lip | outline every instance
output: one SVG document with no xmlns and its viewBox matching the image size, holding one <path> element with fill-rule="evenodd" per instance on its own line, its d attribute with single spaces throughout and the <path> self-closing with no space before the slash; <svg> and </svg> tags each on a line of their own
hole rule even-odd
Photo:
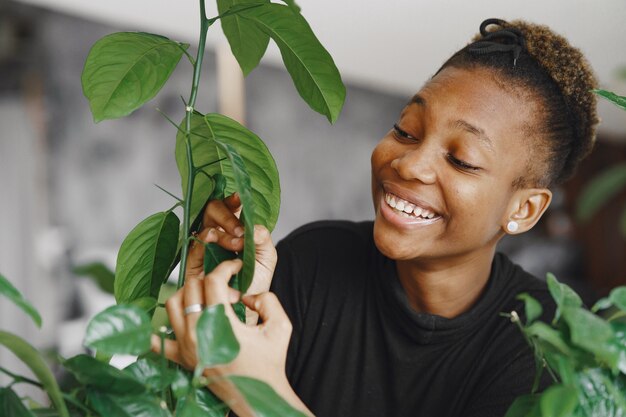
<svg viewBox="0 0 626 417">
<path fill-rule="evenodd" d="M 386 221 L 399 228 L 411 228 L 428 226 L 443 220 L 443 216 L 439 214 L 435 217 L 431 219 L 421 219 L 402 216 L 395 210 L 389 206 L 385 200 L 385 194 L 388 192 L 419 206 L 437 213 L 441 213 L 430 205 L 415 197 L 409 197 L 408 193 L 397 187 L 389 184 L 383 184 L 382 191 L 379 201 L 379 211 L 381 215 Z"/>
</svg>

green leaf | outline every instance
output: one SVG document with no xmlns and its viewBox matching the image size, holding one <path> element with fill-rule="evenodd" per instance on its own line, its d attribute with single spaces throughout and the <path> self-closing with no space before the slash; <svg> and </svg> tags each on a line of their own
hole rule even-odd
<svg viewBox="0 0 626 417">
<path fill-rule="evenodd" d="M 88 99 L 95 122 L 126 116 L 154 97 L 163 86 L 177 65 L 189 45 L 177 43 L 162 36 L 145 33 L 121 32 L 105 36 L 94 44 L 86 60 L 82 75 L 82 86 L 85 97 Z"/>
<path fill-rule="evenodd" d="M 180 399 L 186 396 L 191 388 L 191 383 L 190 376 L 185 372 L 179 369 L 176 369 L 175 377 L 171 384 L 172 393 L 176 399 Z"/>
<path fill-rule="evenodd" d="M 540 402 L 541 414 L 544 417 L 570 417 L 578 404 L 578 401 L 575 388 L 559 385 L 554 385 L 549 388 L 542 394 Z"/>
<path fill-rule="evenodd" d="M 545 348 L 545 344 L 551 345 L 552 349 L 565 355 L 572 355 L 572 351 L 565 340 L 562 334 L 557 330 L 542 322 L 538 321 L 524 328 L 524 331 L 527 336 L 537 338 L 543 348 Z"/>
<path fill-rule="evenodd" d="M 134 300 L 128 304 L 137 307 L 149 314 L 152 311 L 158 306 L 158 302 L 156 298 L 150 297 L 143 297 Z"/>
<path fill-rule="evenodd" d="M 222 29 L 229 43 L 232 52 L 239 64 L 245 77 L 258 65 L 266 50 L 269 42 L 269 36 L 253 23 L 239 16 L 239 14 L 233 14 L 233 15 L 221 18 L 221 23 Z M 259 0 L 217 0 L 218 10 L 219 14 L 223 14 L 229 9 L 236 5 L 255 4 L 261 3 Z"/>
<path fill-rule="evenodd" d="M 114 294 L 114 284 L 115 274 L 106 265 L 101 262 L 94 262 L 88 264 L 80 265 L 73 268 L 72 272 L 77 275 L 88 277 L 98 284 L 99 288 L 105 292 L 110 294 Z"/>
<path fill-rule="evenodd" d="M 583 221 L 587 221 L 605 204 L 622 190 L 626 187 L 626 164 L 622 163 L 608 168 L 593 178 L 590 182 L 586 184 L 582 191 L 577 203 L 576 214 L 577 218 Z"/>
<path fill-rule="evenodd" d="M 609 300 L 610 300 L 612 304 L 621 310 L 626 311 L 626 286 L 619 286 L 621 287 L 614 288 L 611 292 L 609 296 Z"/>
<path fill-rule="evenodd" d="M 95 316 L 88 325 L 84 341 L 84 345 L 107 354 L 127 354 L 138 355 L 146 352 L 150 350 L 150 341 L 152 328 L 150 320 L 146 313 L 138 307 L 127 305 L 119 305 L 108 308 Z"/>
<path fill-rule="evenodd" d="M 177 412 L 177 417 L 224 417 L 228 408 L 222 401 L 210 392 L 205 389 L 198 389 L 184 398 L 178 403 Z"/>
<path fill-rule="evenodd" d="M 568 307 L 578 307 L 582 306 L 582 301 L 575 291 L 565 284 L 558 282 L 555 276 L 551 273 L 547 273 L 547 284 L 550 292 L 557 306 L 553 323 L 556 323 L 562 313 L 563 308 Z"/>
<path fill-rule="evenodd" d="M 199 317 L 197 324 L 198 367 L 202 369 L 215 366 L 230 363 L 238 355 L 240 346 L 234 334 L 229 320 L 225 313 L 225 308 L 223 304 L 218 304 L 206 308 Z"/>
<path fill-rule="evenodd" d="M 141 382 L 144 385 L 148 387 L 151 391 L 158 392 L 163 390 L 171 384 L 176 378 L 176 370 L 167 367 L 163 368 L 162 364 L 156 362 L 147 358 L 142 358 L 133 363 L 122 370 L 134 379 Z"/>
<path fill-rule="evenodd" d="M 605 297 L 600 299 L 595 303 L 591 309 L 591 311 L 595 313 L 600 310 L 604 310 L 609 308 L 613 305 L 611 301 L 608 297 Z"/>
<path fill-rule="evenodd" d="M 254 231 L 256 207 L 256 203 L 252 195 L 251 180 L 250 175 L 247 171 L 242 158 L 230 144 L 222 142 L 217 136 L 214 140 L 218 146 L 223 152 L 231 163 L 232 175 L 238 191 L 242 205 L 242 209 L 240 219 L 244 225 L 244 245 L 242 257 L 243 259 L 243 266 L 241 270 L 238 274 L 238 281 L 241 293 L 245 293 L 249 287 L 253 279 L 256 260 L 254 237 Z"/>
<path fill-rule="evenodd" d="M 229 251 L 214 243 L 210 243 L 205 245 L 204 263 L 204 273 L 207 274 L 212 271 L 219 264 L 224 261 L 236 258 L 236 256 L 233 252 Z"/>
<path fill-rule="evenodd" d="M 625 110 L 626 110 L 626 97 L 622 96 L 620 96 L 614 93 L 609 91 L 596 89 L 597 90 L 593 90 L 596 94 L 608 100 L 617 106 Z"/>
<path fill-rule="evenodd" d="M 152 297 L 157 298 L 161 286 L 166 279 L 171 265 L 176 257 L 180 222 L 177 216 L 173 212 L 167 211 L 155 214 L 142 221 L 131 231 L 122 244 L 118 253 L 115 280 L 115 298 L 118 303 L 126 303 L 142 297 Z"/>
<path fill-rule="evenodd" d="M 30 316 L 37 326 L 40 327 L 42 322 L 40 314 L 38 312 L 6 278 L 0 273 L 0 294 L 4 295 L 26 313 Z"/>
<path fill-rule="evenodd" d="M 511 405 L 504 417 L 541 417 L 541 413 L 539 407 L 541 395 L 535 394 L 519 396 Z"/>
<path fill-rule="evenodd" d="M 251 178 L 252 195 L 256 209 L 253 223 L 263 225 L 272 231 L 276 223 L 280 207 L 280 186 L 278 172 L 275 161 L 266 146 L 258 136 L 237 122 L 225 116 L 218 114 L 207 114 L 203 120 L 202 115 L 194 113 L 191 119 L 191 142 L 194 165 L 198 167 L 208 165 L 202 170 L 210 176 L 217 174 L 223 175 L 227 182 L 225 194 L 230 195 L 237 190 L 233 171 L 230 160 L 224 160 L 225 156 L 223 150 L 218 147 L 215 141 L 215 137 L 231 145 L 243 159 L 244 165 Z M 201 173 L 195 178 L 191 214 L 191 218 L 196 218 L 214 189 L 214 183 Z M 183 192 L 186 197 L 187 179 L 187 158 L 184 134 L 179 131 L 176 143 L 176 159 L 182 181 Z"/>
<path fill-rule="evenodd" d="M 97 389 L 106 392 L 125 395 L 131 395 L 140 394 L 146 391 L 145 386 L 130 374 L 105 363 L 101 362 L 90 356 L 82 354 L 66 360 L 63 364 L 65 368 L 73 374 L 80 383 Z"/>
<path fill-rule="evenodd" d="M 614 342 L 614 333 L 609 323 L 590 312 L 581 308 L 571 307 L 567 307 L 563 309 L 563 317 L 569 328 L 570 332 L 570 338 L 573 344 L 580 347 L 593 354 L 600 360 L 605 363 L 612 369 L 617 370 L 620 358 L 620 352 L 618 347 Z"/>
<path fill-rule="evenodd" d="M 226 188 L 227 184 L 226 177 L 216 172 L 213 176 L 214 183 L 215 183 L 213 192 L 210 197 L 210 199 L 219 200 L 223 200 L 226 196 Z"/>
<path fill-rule="evenodd" d="M 328 120 L 332 123 L 336 121 L 344 103 L 346 91 L 339 72 L 332 58 L 318 40 L 305 19 L 287 6 L 271 3 L 243 11 L 238 15 L 253 22 L 273 39 L 279 48 L 285 65 L 300 95 L 312 109 L 327 116 Z"/>
<path fill-rule="evenodd" d="M 273 417 L 277 416 L 286 417 L 304 417 L 305 414 L 295 409 L 290 405 L 281 397 L 267 384 L 259 380 L 254 379 L 242 376 L 228 376 L 227 378 L 232 381 L 243 396 L 250 407 L 255 413 L 255 417 Z"/>
<path fill-rule="evenodd" d="M 526 325 L 531 323 L 541 316 L 543 310 L 541 304 L 533 297 L 526 293 L 522 293 L 515 298 L 524 301 L 525 305 Z"/>
<path fill-rule="evenodd" d="M 149 395 L 133 395 L 117 396 L 93 391 L 89 391 L 87 397 L 92 406 L 101 416 L 112 417 L 170 417 L 171 415 L 167 409 L 161 407 L 161 402 L 159 398 Z"/>
<path fill-rule="evenodd" d="M 40 353 L 26 341 L 16 335 L 6 332 L 0 330 L 0 344 L 5 346 L 23 362 L 25 363 L 37 378 L 50 398 L 52 402 L 58 411 L 61 417 L 69 417 L 68 411 L 63 399 L 61 392 L 54 376 L 46 364 Z"/>
<path fill-rule="evenodd" d="M 24 405 L 20 399 L 14 391 L 10 388 L 0 388 L 0 416 L 13 417 L 35 417 L 33 413 L 27 408 Z"/>
</svg>

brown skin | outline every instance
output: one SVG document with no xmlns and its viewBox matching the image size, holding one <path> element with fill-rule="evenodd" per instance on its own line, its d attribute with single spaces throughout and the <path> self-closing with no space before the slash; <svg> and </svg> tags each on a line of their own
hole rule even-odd
<svg viewBox="0 0 626 417">
<path fill-rule="evenodd" d="M 551 199 L 551 191 L 541 188 L 514 188 L 516 178 L 527 174 L 529 146 L 528 128 L 534 124 L 539 105 L 530 94 L 517 94 L 510 88 L 504 90 L 494 79 L 493 73 L 486 69 L 469 70 L 446 68 L 423 87 L 418 94 L 421 99 L 408 105 L 403 111 L 397 124 L 409 137 L 394 129 L 383 138 L 372 154 L 372 192 L 375 210 L 374 239 L 379 250 L 389 258 L 396 260 L 399 278 L 415 310 L 451 318 L 468 310 L 479 297 L 488 279 L 497 241 L 505 234 L 507 222 L 514 219 L 520 227 L 515 233 L 521 233 L 533 227 L 547 208 Z M 411 201 L 428 206 L 442 217 L 430 224 L 404 224 L 402 219 L 391 214 L 384 200 L 385 190 Z"/>
</svg>

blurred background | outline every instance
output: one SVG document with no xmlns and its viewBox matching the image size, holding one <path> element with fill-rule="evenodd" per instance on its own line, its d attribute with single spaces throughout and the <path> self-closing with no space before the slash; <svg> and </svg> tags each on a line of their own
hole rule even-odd
<svg viewBox="0 0 626 417">
<path fill-rule="evenodd" d="M 173 156 L 175 130 L 155 109 L 159 108 L 175 120 L 183 118 L 184 108 L 179 96 L 188 96 L 192 68 L 184 58 L 158 97 L 127 118 L 94 124 L 81 88 L 80 74 L 90 47 L 99 38 L 114 31 L 137 30 L 157 33 L 195 45 L 198 32 L 197 1 L 134 0 L 97 2 L 75 0 L 0 1 L 0 270 L 41 312 L 45 323 L 41 331 L 4 299 L 0 298 L 0 328 L 22 335 L 38 347 L 67 356 L 79 353 L 87 319 L 114 301 L 91 280 L 77 276 L 75 267 L 99 260 L 114 269 L 117 250 L 127 233 L 146 216 L 169 208 L 176 202 L 153 184 L 181 196 L 180 181 Z M 482 20 L 489 17 L 522 18 L 549 25 L 582 49 L 594 67 L 603 88 L 626 96 L 626 3 L 622 0 L 585 1 L 567 0 L 513 2 L 500 0 L 444 1 L 387 0 L 375 2 L 350 0 L 299 0 L 303 13 L 320 39 L 333 56 L 347 86 L 347 101 L 338 122 L 331 126 L 300 99 L 273 43 L 260 66 L 243 81 L 218 25 L 210 29 L 198 107 L 204 113 L 220 111 L 242 121 L 266 142 L 277 162 L 281 176 L 282 211 L 274 236 L 275 242 L 300 225 L 319 219 L 371 219 L 369 156 L 376 142 L 392 127 L 405 103 L 447 58 L 473 36 Z M 501 249 L 540 278 L 549 270 L 581 292 L 589 303 L 616 285 L 626 284 L 626 240 L 617 229 L 626 201 L 624 189 L 586 223 L 577 222 L 573 212 L 583 185 L 605 168 L 626 161 L 626 113 L 601 99 L 601 123 L 596 150 L 570 182 L 555 191 L 555 202 L 540 225 L 531 233 L 501 242 Z M 0 349 L 0 363 L 14 362 L 10 354 Z M 210 3 L 209 16 L 217 15 L 215 6 Z"/>
</svg>

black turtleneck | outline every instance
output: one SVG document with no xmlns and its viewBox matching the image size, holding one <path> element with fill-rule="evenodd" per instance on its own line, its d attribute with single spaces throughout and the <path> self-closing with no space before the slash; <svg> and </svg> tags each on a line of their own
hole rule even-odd
<svg viewBox="0 0 626 417">
<path fill-rule="evenodd" d="M 287 362 L 287 376 L 301 398 L 318 417 L 352 416 L 401 417 L 502 417 L 511 403 L 516 397 L 530 392 L 535 372 L 533 355 L 517 327 L 498 313 L 516 310 L 523 319 L 524 304 L 514 298 L 518 293 L 527 292 L 539 300 L 548 314 L 555 311 L 545 283 L 527 273 L 499 253 L 495 256 L 487 286 L 477 303 L 467 312 L 452 319 L 414 312 L 398 279 L 395 262 L 383 256 L 373 244 L 372 222 L 359 223 L 327 221 L 307 225 L 295 231 L 277 245 L 279 259 L 272 286 L 286 310 L 294 326 Z"/>
</svg>

